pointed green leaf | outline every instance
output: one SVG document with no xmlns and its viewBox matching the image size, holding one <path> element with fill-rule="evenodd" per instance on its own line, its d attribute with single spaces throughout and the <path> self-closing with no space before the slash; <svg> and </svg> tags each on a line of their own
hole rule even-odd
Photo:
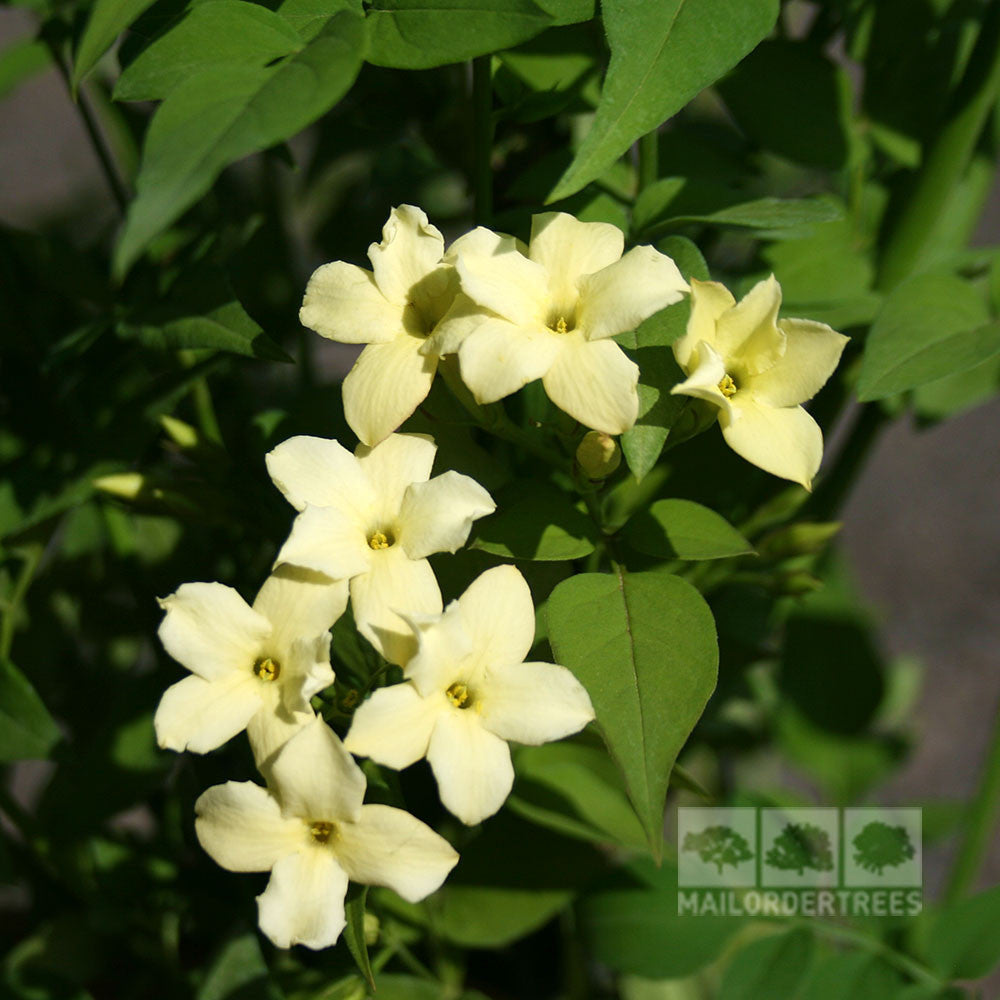
<svg viewBox="0 0 1000 1000">
<path fill-rule="evenodd" d="M 152 4 L 153 0 L 97 0 L 93 6 L 76 51 L 71 76 L 74 91 L 119 36 Z"/>
<path fill-rule="evenodd" d="M 656 501 L 649 509 L 636 515 L 629 521 L 622 534 L 631 547 L 645 554 L 667 559 L 700 560 L 725 558 L 753 553 L 753 546 L 726 519 L 709 508 L 689 500 L 671 498 Z"/>
<path fill-rule="evenodd" d="M 115 255 L 115 274 L 123 275 L 150 240 L 207 192 L 223 168 L 251 153 L 267 148 L 296 134 L 332 107 L 351 88 L 365 52 L 365 21 L 357 14 L 343 10 L 331 17 L 307 46 L 270 68 L 224 65 L 201 71 L 175 88 L 156 112 L 147 133 L 137 183 L 137 196 L 130 207 Z"/>
<path fill-rule="evenodd" d="M 990 973 L 1000 962 L 1000 937 L 996 932 L 1000 914 L 1000 887 L 994 887 L 978 894 L 958 901 L 942 909 L 934 922 L 927 949 L 930 965 L 944 977 L 951 979 L 978 979 Z"/>
<path fill-rule="evenodd" d="M 238 997 L 242 1000 L 280 1000 L 281 992 L 271 978 L 261 950 L 257 934 L 248 932 L 227 942 L 215 958 L 195 1000 L 234 1000 Z"/>
<path fill-rule="evenodd" d="M 45 759 L 60 737 L 59 731 L 51 716 L 32 685 L 22 672 L 9 660 L 0 658 L 0 762 L 27 759 Z"/>
<path fill-rule="evenodd" d="M 550 641 L 558 662 L 569 668 L 588 689 L 603 737 L 623 773 L 628 791 L 655 857 L 662 852 L 662 816 L 671 767 L 715 688 L 718 656 L 714 620 L 700 593 L 680 578 L 659 572 L 631 573 L 621 570 L 614 574 L 582 574 L 561 582 L 552 593 L 547 608 Z"/>
<path fill-rule="evenodd" d="M 774 27 L 779 7 L 777 0 L 663 0 L 657 3 L 636 3 L 629 0 L 603 0 L 602 13 L 611 52 L 611 61 L 594 123 L 570 165 L 550 195 L 550 202 L 567 197 L 598 177 L 642 135 L 654 129 L 681 109 L 688 101 L 738 63 Z"/>
<path fill-rule="evenodd" d="M 371 987 L 375 990 L 375 981 L 369 956 L 365 934 L 365 909 L 368 887 L 351 884 L 345 902 L 346 923 L 343 934 L 346 942 L 359 971 Z"/>
</svg>

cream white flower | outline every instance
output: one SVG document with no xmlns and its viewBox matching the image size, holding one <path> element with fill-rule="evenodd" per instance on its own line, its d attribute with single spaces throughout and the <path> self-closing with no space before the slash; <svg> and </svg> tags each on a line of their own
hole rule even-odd
<svg viewBox="0 0 1000 1000">
<path fill-rule="evenodd" d="M 427 337 L 450 306 L 458 285 L 452 266 L 442 264 L 444 238 L 419 207 L 404 205 L 393 209 L 383 229 L 383 242 L 369 246 L 372 272 L 342 261 L 327 263 L 314 272 L 308 283 L 300 313 L 301 324 L 330 339 L 344 343 L 367 345 L 343 383 L 343 401 L 347 421 L 362 442 L 373 447 L 404 422 L 429 393 L 439 358 L 432 353 L 421 352 Z"/>
<path fill-rule="evenodd" d="M 745 459 L 772 474 L 809 487 L 822 459 L 822 433 L 815 421 L 799 404 L 813 398 L 835 369 L 848 338 L 821 323 L 799 319 L 778 319 L 782 289 L 773 276 L 756 284 L 739 303 L 721 283 L 692 281 L 692 310 L 685 335 L 673 344 L 676 359 L 688 378 L 671 391 L 707 401 L 718 408 L 718 419 L 728 445 Z"/>
<path fill-rule="evenodd" d="M 420 647 L 405 669 L 406 682 L 377 690 L 357 711 L 344 743 L 350 751 L 399 770 L 426 756 L 434 773 L 444 806 L 470 826 L 497 812 L 510 792 L 514 776 L 507 740 L 535 746 L 576 733 L 595 717 L 588 694 L 568 669 L 549 663 L 523 662 L 534 641 L 535 617 L 530 590 L 517 568 L 502 566 L 484 572 L 443 614 L 413 622 Z"/>
<path fill-rule="evenodd" d="M 450 470 L 429 480 L 436 449 L 433 439 L 425 435 L 393 434 L 372 449 L 361 444 L 353 455 L 334 440 L 303 436 L 287 440 L 267 455 L 267 467 L 276 485 L 299 513 L 277 560 L 312 569 L 334 579 L 349 579 L 352 610 L 359 631 L 391 662 L 403 664 L 416 648 L 410 628 L 397 613 L 413 614 L 441 612 L 441 594 L 426 556 L 438 552 L 454 552 L 466 542 L 473 521 L 496 509 L 488 492 L 470 478 Z"/>
<path fill-rule="evenodd" d="M 286 948 L 298 943 L 317 950 L 335 944 L 345 924 L 344 897 L 350 881 L 391 888 L 409 902 L 418 902 L 439 888 L 459 856 L 443 838 L 405 811 L 382 805 L 362 805 L 366 784 L 364 775 L 330 728 L 317 718 L 291 738 L 278 753 L 269 772 L 270 791 L 252 782 L 230 782 L 207 789 L 196 802 L 196 833 L 203 848 L 220 866 L 235 872 L 271 871 L 267 889 L 258 898 L 259 926 L 276 946 Z"/>
<path fill-rule="evenodd" d="M 166 613 L 158 633 L 166 651 L 193 674 L 170 687 L 160 701 L 153 723 L 161 747 L 203 753 L 217 748 L 246 727 L 257 763 L 261 765 L 296 731 L 315 717 L 309 699 L 335 680 L 329 661 L 330 627 L 347 608 L 348 586 L 304 569 L 281 567 L 263 584 L 251 609 L 235 589 L 218 583 L 187 583 L 159 603 Z"/>
<path fill-rule="evenodd" d="M 610 434 L 621 434 L 635 423 L 638 411 L 638 368 L 610 338 L 630 330 L 661 308 L 678 301 L 688 287 L 673 261 L 650 246 L 636 247 L 623 256 L 624 234 L 612 224 L 581 222 L 564 213 L 547 213 L 533 217 L 530 245 L 524 253 L 514 239 L 480 228 L 459 239 L 448 252 L 458 271 L 462 294 L 423 349 L 433 356 L 457 353 L 462 378 L 479 403 L 492 403 L 540 377 L 551 401 L 586 426 Z"/>
</svg>

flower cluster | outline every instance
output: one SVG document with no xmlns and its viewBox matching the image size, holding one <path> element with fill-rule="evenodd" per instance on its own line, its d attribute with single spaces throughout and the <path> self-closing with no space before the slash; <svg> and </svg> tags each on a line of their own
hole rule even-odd
<svg viewBox="0 0 1000 1000">
<path fill-rule="evenodd" d="M 441 357 L 454 356 L 462 379 L 478 404 L 490 404 L 540 378 L 550 401 L 590 429 L 577 452 L 581 470 L 600 479 L 618 465 L 614 438 L 636 423 L 638 369 L 613 338 L 691 292 L 691 322 L 673 350 L 687 378 L 672 390 L 716 407 L 725 439 L 741 456 L 771 472 L 809 485 L 822 453 L 820 430 L 799 404 L 817 392 L 838 362 L 845 338 L 819 323 L 777 319 L 781 293 L 773 278 L 756 286 L 739 304 L 721 284 L 684 280 L 673 261 L 648 245 L 625 251 L 620 230 L 555 212 L 534 217 L 529 245 L 478 227 L 448 247 L 420 209 L 404 205 L 393 211 L 370 255 L 371 272 L 341 261 L 323 265 L 310 279 L 300 316 L 304 324 L 332 340 L 367 345 L 342 386 L 346 418 L 362 442 L 353 453 L 334 440 L 302 435 L 284 441 L 266 456 L 268 474 L 297 513 L 271 573 L 250 606 L 231 586 L 189 582 L 160 602 L 165 612 L 159 634 L 166 651 L 191 673 L 165 691 L 154 720 L 161 747 L 207 753 L 245 730 L 264 785 L 231 782 L 211 788 L 196 803 L 196 830 L 203 847 L 220 865 L 234 871 L 270 871 L 270 882 L 258 900 L 260 928 L 279 946 L 334 944 L 345 923 L 344 900 L 348 879 L 391 888 L 412 902 L 437 890 L 459 858 L 447 841 L 401 808 L 362 804 L 367 782 L 352 753 L 397 770 L 427 758 L 446 808 L 466 824 L 477 824 L 501 808 L 515 779 L 507 741 L 535 745 L 577 733 L 595 717 L 588 693 L 562 665 L 525 661 L 535 641 L 535 611 L 529 587 L 516 567 L 502 565 L 486 571 L 446 608 L 428 556 L 464 546 L 474 522 L 496 508 L 486 489 L 453 470 L 431 477 L 437 447 L 430 436 L 397 432 L 428 393 Z M 329 631 L 349 604 L 358 630 L 384 660 L 401 668 L 402 681 L 377 688 L 357 710 L 343 742 L 314 708 L 313 698 L 334 682 Z"/>
</svg>

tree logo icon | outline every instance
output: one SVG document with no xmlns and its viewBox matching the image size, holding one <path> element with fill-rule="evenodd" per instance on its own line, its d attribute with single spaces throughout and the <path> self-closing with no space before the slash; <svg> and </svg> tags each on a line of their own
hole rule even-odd
<svg viewBox="0 0 1000 1000">
<path fill-rule="evenodd" d="M 687 832 L 681 850 L 697 853 L 702 862 L 714 865 L 721 876 L 724 866 L 731 865 L 734 870 L 743 862 L 754 858 L 754 853 L 750 849 L 746 839 L 731 827 L 724 825 L 712 825 L 699 832 Z"/>
<path fill-rule="evenodd" d="M 908 832 L 904 826 L 893 826 L 880 821 L 871 821 L 853 839 L 855 863 L 866 870 L 880 876 L 885 868 L 895 868 L 914 857 L 915 849 Z"/>
<path fill-rule="evenodd" d="M 834 864 L 829 832 L 816 825 L 807 822 L 799 823 L 789 822 L 785 825 L 782 831 L 775 839 L 765 857 L 766 864 L 773 868 L 785 871 L 793 871 L 802 876 L 807 868 L 819 872 L 833 870 Z"/>
</svg>

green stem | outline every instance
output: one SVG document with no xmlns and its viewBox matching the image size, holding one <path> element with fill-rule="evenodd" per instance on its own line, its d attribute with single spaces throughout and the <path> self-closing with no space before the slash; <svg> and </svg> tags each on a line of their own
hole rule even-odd
<svg viewBox="0 0 1000 1000">
<path fill-rule="evenodd" d="M 191 393 L 200 429 L 205 438 L 221 446 L 223 445 L 223 438 L 206 376 L 202 375 L 191 384 Z M 182 365 L 186 367 L 193 367 L 196 363 L 194 354 L 186 350 L 180 350 L 179 357 Z"/>
<path fill-rule="evenodd" d="M 825 935 L 830 938 L 855 944 L 879 956 L 885 961 L 918 982 L 938 988 L 944 987 L 946 983 L 920 963 L 865 933 L 821 919 L 812 918 L 808 920 L 794 921 L 794 925 Z"/>
<path fill-rule="evenodd" d="M 938 133 L 918 173 L 905 209 L 889 235 L 882 258 L 878 284 L 884 290 L 891 289 L 911 274 L 920 264 L 933 240 L 933 236 L 952 189 L 964 175 L 1000 92 L 1000 2 L 993 1 L 983 20 L 977 41 L 962 81 L 957 89 L 950 118 Z"/>
<path fill-rule="evenodd" d="M 955 859 L 945 894 L 945 900 L 952 903 L 973 888 L 990 843 L 1000 815 L 1000 711 L 998 716 L 984 766 L 978 790 L 972 803 L 966 832 Z"/>
<path fill-rule="evenodd" d="M 20 552 L 23 558 L 23 564 L 10 598 L 3 608 L 2 621 L 0 621 L 0 658 L 9 658 L 16 629 L 16 618 L 36 571 L 44 550 L 42 544 L 26 545 Z"/>
<path fill-rule="evenodd" d="M 654 130 L 641 136 L 638 142 L 638 189 L 640 193 L 656 181 L 659 175 L 658 156 L 658 131 Z"/>
<path fill-rule="evenodd" d="M 121 213 L 125 213 L 128 201 L 128 194 L 118 172 L 103 134 L 89 106 L 87 95 L 82 90 L 74 102 L 112 195 Z M 73 96 L 73 88 L 68 67 L 57 42 L 43 32 L 43 37 L 61 76 L 71 97 Z"/>
<path fill-rule="evenodd" d="M 473 159 L 474 218 L 477 225 L 490 226 L 493 212 L 493 193 L 492 156 L 494 129 L 491 66 L 491 55 L 476 57 L 472 62 Z"/>
</svg>

